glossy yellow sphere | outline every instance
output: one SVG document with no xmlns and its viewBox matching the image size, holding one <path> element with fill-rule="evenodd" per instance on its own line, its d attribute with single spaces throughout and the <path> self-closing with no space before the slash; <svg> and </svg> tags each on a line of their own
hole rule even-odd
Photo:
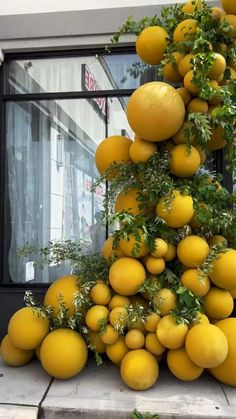
<svg viewBox="0 0 236 419">
<path fill-rule="evenodd" d="M 190 329 L 186 337 L 185 347 L 187 354 L 194 363 L 199 366 L 203 368 L 211 368 L 215 367 L 219 365 L 226 359 L 228 352 L 228 344 L 227 339 L 223 332 L 213 324 L 198 324 Z"/>
<path fill-rule="evenodd" d="M 179 42 L 189 41 L 194 39 L 197 31 L 198 23 L 199 22 L 194 19 L 186 19 L 182 21 L 177 25 L 173 34 L 173 38 L 174 42 L 178 43 Z"/>
<path fill-rule="evenodd" d="M 125 342 L 128 348 L 133 350 L 136 349 L 140 349 L 144 346 L 145 340 L 144 334 L 138 329 L 132 329 L 128 331 L 125 336 Z"/>
<path fill-rule="evenodd" d="M 107 320 L 109 315 L 109 311 L 107 307 L 102 305 L 93 305 L 87 312 L 85 318 L 86 325 L 92 330 L 94 331 L 98 331 L 100 328 L 100 323 L 101 321 L 105 321 Z"/>
<path fill-rule="evenodd" d="M 142 139 L 140 139 L 133 142 L 129 150 L 130 158 L 134 163 L 144 162 L 148 160 L 157 150 L 157 145 L 154 143 L 149 142 Z"/>
<path fill-rule="evenodd" d="M 176 90 L 169 84 L 161 82 L 149 82 L 139 87 L 130 97 L 127 108 L 127 116 L 129 124 L 135 133 L 142 138 L 149 141 L 157 142 L 168 139 L 178 131 L 183 122 L 185 114 L 185 107 L 182 99 Z"/>
<path fill-rule="evenodd" d="M 115 203 L 115 212 L 116 212 L 124 210 L 127 212 L 135 215 L 143 212 L 139 207 L 140 203 L 141 203 L 138 199 L 138 190 L 135 188 L 130 188 L 129 190 L 121 192 L 117 197 Z"/>
<path fill-rule="evenodd" d="M 208 277 L 209 276 L 200 276 L 200 275 L 197 269 L 188 269 L 181 275 L 180 279 L 182 284 L 195 295 L 199 297 L 201 297 L 205 296 L 208 292 L 210 288 L 210 281 Z"/>
<path fill-rule="evenodd" d="M 200 166 L 201 162 L 200 155 L 196 148 L 192 146 L 188 146 L 184 144 L 179 144 L 174 147 L 171 151 L 170 155 L 169 168 L 172 173 L 173 174 L 178 177 L 186 177 L 193 176 L 197 171 Z"/>
<path fill-rule="evenodd" d="M 39 346 L 49 331 L 49 322 L 48 318 L 44 315 L 36 308 L 34 309 L 30 307 L 24 307 L 15 312 L 11 318 L 8 325 L 8 335 L 13 345 L 20 349 L 24 349 L 28 350 L 35 349 Z"/>
<path fill-rule="evenodd" d="M 236 4 L 234 0 L 221 0 L 221 3 L 223 8 L 226 13 L 236 15 Z"/>
<path fill-rule="evenodd" d="M 123 380 L 127 386 L 135 390 L 146 390 L 150 388 L 154 385 L 158 378 L 159 374 L 159 367 L 157 362 L 154 356 L 147 351 L 143 349 L 131 350 L 127 355 L 125 355 L 121 363 L 120 372 Z"/>
<path fill-rule="evenodd" d="M 227 385 L 230 385 L 236 387 L 236 318 L 227 318 L 216 323 L 216 327 L 217 327 L 223 332 L 227 339 L 228 343 L 228 352 L 227 356 L 223 362 L 218 366 L 210 370 L 214 377 L 218 380 Z"/>
<path fill-rule="evenodd" d="M 157 205 L 156 209 L 157 215 L 164 219 L 169 227 L 177 228 L 185 225 L 189 223 L 194 214 L 193 201 L 192 196 L 182 194 L 179 190 L 173 190 L 170 195 L 166 195 L 161 198 Z"/>
<path fill-rule="evenodd" d="M 124 336 L 120 336 L 115 342 L 115 343 L 107 345 L 106 348 L 106 353 L 109 359 L 117 366 L 119 366 L 120 365 L 122 360 L 124 357 L 129 351 L 129 349 L 126 344 Z"/>
<path fill-rule="evenodd" d="M 207 294 L 204 298 L 204 309 L 207 316 L 212 319 L 220 320 L 230 316 L 233 310 L 234 306 L 234 301 L 232 296 L 230 292 L 217 287 L 212 286 Z"/>
<path fill-rule="evenodd" d="M 173 375 L 174 375 L 179 379 L 183 381 L 192 381 L 198 378 L 202 373 L 204 369 L 204 368 L 201 367 L 195 364 L 194 363 L 189 357 L 186 352 L 185 348 L 184 347 L 182 348 L 169 350 L 167 354 L 167 363 L 169 368 Z"/>
<path fill-rule="evenodd" d="M 155 246 L 155 248 L 151 253 L 151 255 L 157 258 L 161 258 L 165 256 L 168 250 L 168 243 L 164 240 L 161 238 L 155 238 L 154 242 Z"/>
<path fill-rule="evenodd" d="M 119 244 L 121 250 L 124 254 L 126 256 L 138 258 L 140 258 L 148 254 L 149 250 L 147 243 L 146 243 L 143 231 L 140 227 L 138 230 L 137 228 L 137 233 L 139 236 L 139 240 L 137 240 L 137 236 L 133 234 L 132 233 L 128 235 L 127 239 L 121 238 Z"/>
<path fill-rule="evenodd" d="M 169 315 L 165 315 L 157 324 L 156 332 L 158 340 L 162 343 L 161 344 L 167 348 L 172 349 L 177 349 L 183 346 L 185 341 L 185 338 L 188 332 L 188 326 L 184 323 L 177 323 L 177 322 L 175 318 Z"/>
<path fill-rule="evenodd" d="M 122 162 L 126 162 L 130 160 L 129 153 L 129 149 L 132 143 L 130 139 L 123 136 L 116 135 L 105 138 L 99 145 L 96 150 L 95 158 L 96 166 L 100 174 L 103 174 L 110 165 L 114 162 L 118 164 Z M 113 177 L 112 173 L 109 177 L 109 181 Z"/>
<path fill-rule="evenodd" d="M 66 275 L 59 278 L 51 284 L 46 292 L 44 300 L 44 305 L 51 306 L 53 310 L 53 314 L 55 317 L 58 313 L 59 308 L 61 303 L 68 309 L 67 315 L 70 316 L 74 313 L 75 308 L 73 302 L 74 298 L 76 294 L 79 290 L 78 283 L 79 283 L 79 279 L 78 275 Z"/>
<path fill-rule="evenodd" d="M 125 257 L 119 259 L 113 263 L 110 269 L 109 274 L 109 280 L 112 288 L 116 292 L 122 295 L 128 296 L 133 295 L 137 293 L 139 288 L 144 282 L 146 278 L 145 270 L 142 264 L 137 260 L 129 257 Z"/>
<path fill-rule="evenodd" d="M 168 38 L 168 34 L 164 28 L 157 26 L 151 26 L 142 30 L 142 31 L 138 36 L 136 40 L 136 51 L 139 57 L 146 63 L 151 65 L 155 65 L 159 64 L 163 60 L 164 56 L 167 46 Z"/>
<path fill-rule="evenodd" d="M 86 363 L 88 354 L 87 347 L 85 341 L 76 331 L 69 329 L 65 329 L 57 329 L 50 332 L 44 340 L 41 346 L 40 353 L 41 362 L 43 367 L 48 374 L 59 379 L 68 379 L 78 374 L 84 367 Z"/>
<path fill-rule="evenodd" d="M 227 251 L 220 254 L 218 258 L 213 261 L 213 268 L 209 275 L 212 282 L 217 286 L 224 289 L 229 290 L 236 288 L 236 274 L 235 276 L 236 268 L 236 250 L 232 249 L 227 249 Z"/>
<path fill-rule="evenodd" d="M 11 340 L 10 340 L 8 335 L 6 335 L 3 339 L 1 343 L 1 357 L 5 364 L 6 364 L 13 367 L 21 366 L 26 364 L 32 359 L 34 352 L 33 350 L 26 350 L 18 348 L 12 344 Z"/>
<path fill-rule="evenodd" d="M 189 235 L 180 241 L 177 247 L 177 254 L 180 261 L 186 266 L 190 268 L 196 267 L 204 262 L 207 257 L 209 253 L 209 247 L 206 241 L 202 238 L 198 236 L 194 235 Z"/>
</svg>

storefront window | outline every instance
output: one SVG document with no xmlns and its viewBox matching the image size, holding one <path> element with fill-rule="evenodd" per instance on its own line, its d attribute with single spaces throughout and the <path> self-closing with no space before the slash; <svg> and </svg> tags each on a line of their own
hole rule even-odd
<svg viewBox="0 0 236 419">
<path fill-rule="evenodd" d="M 129 70 L 138 59 L 134 53 L 129 54 L 99 55 L 74 57 L 8 60 L 5 65 L 4 100 L 6 120 L 5 139 L 5 180 L 4 203 L 4 255 L 3 260 L 4 268 L 3 283 L 23 284 L 21 283 L 50 283 L 59 276 L 70 272 L 69 264 L 52 265 L 41 270 L 36 264 L 32 270 L 33 263 L 37 261 L 37 256 L 30 258 L 17 258 L 17 250 L 28 243 L 37 243 L 41 247 L 46 246 L 51 241 L 63 240 L 82 241 L 84 253 L 89 254 L 99 251 L 106 237 L 106 226 L 101 224 L 101 212 L 103 199 L 106 189 L 105 183 L 92 194 L 91 187 L 98 174 L 94 160 L 97 144 L 110 135 L 123 135 L 133 138 L 133 134 L 128 124 L 125 111 L 128 97 L 139 84 L 140 75 L 132 75 Z M 58 91 L 62 97 L 57 98 Z M 29 265 L 32 271 L 29 276 Z M 27 93 L 32 95 L 26 98 Z"/>
</svg>

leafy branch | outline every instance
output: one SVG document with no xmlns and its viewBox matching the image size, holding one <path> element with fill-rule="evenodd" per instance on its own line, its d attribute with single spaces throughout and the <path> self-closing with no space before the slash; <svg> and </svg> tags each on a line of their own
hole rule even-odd
<svg viewBox="0 0 236 419">
<path fill-rule="evenodd" d="M 52 314 L 52 308 L 48 306 L 41 305 L 41 303 L 37 302 L 32 292 L 30 291 L 25 291 L 24 297 L 24 301 L 27 307 L 31 307 L 34 311 L 39 317 L 46 317 L 50 318 Z"/>
<path fill-rule="evenodd" d="M 129 16 L 126 21 L 119 29 L 117 33 L 115 33 L 111 39 L 112 44 L 116 45 L 119 41 L 122 34 L 132 33 L 133 34 L 139 35 L 144 28 L 151 26 L 162 26 L 162 23 L 160 19 L 156 14 L 154 17 L 145 17 L 136 22 L 133 17 L 134 16 Z"/>
<path fill-rule="evenodd" d="M 196 113 L 192 112 L 188 114 L 188 121 L 191 122 L 185 129 L 186 142 L 188 143 L 190 138 L 194 138 L 196 144 L 200 145 L 202 149 L 207 149 L 207 145 L 210 140 L 212 133 L 212 127 L 210 123 L 210 119 L 208 115 L 202 114 L 198 112 Z"/>
<path fill-rule="evenodd" d="M 206 259 L 202 265 L 198 267 L 199 277 L 199 278 L 203 278 L 207 276 L 208 276 L 211 271 L 212 270 L 214 261 L 218 259 L 219 258 L 221 253 L 224 253 L 227 249 L 227 242 L 222 242 L 218 244 L 211 247 L 210 250 L 208 257 Z"/>
<path fill-rule="evenodd" d="M 180 287 L 176 290 L 177 300 L 177 308 L 171 312 L 171 315 L 175 317 L 177 322 L 180 323 L 184 322 L 188 324 L 192 322 L 196 317 L 196 313 L 201 310 L 203 305 L 203 301 L 199 297 L 195 296 L 191 291 L 182 286 L 178 286 Z"/>
<path fill-rule="evenodd" d="M 135 409 L 133 413 L 132 414 L 131 419 L 159 419 L 159 416 L 155 414 L 146 413 L 142 414 Z"/>
<path fill-rule="evenodd" d="M 39 265 L 42 269 L 46 265 L 53 263 L 54 264 L 58 264 L 64 261 L 69 260 L 71 261 L 72 266 L 77 264 L 80 257 L 80 255 L 83 246 L 83 242 L 79 242 L 68 240 L 60 241 L 50 241 L 46 247 L 42 247 L 37 243 L 32 244 L 28 243 L 17 250 L 18 257 L 25 257 L 34 255 L 38 255 L 40 259 Z"/>
</svg>

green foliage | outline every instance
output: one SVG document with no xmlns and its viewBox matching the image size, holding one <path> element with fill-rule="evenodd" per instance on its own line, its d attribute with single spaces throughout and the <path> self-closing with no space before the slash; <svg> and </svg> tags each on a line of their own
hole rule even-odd
<svg viewBox="0 0 236 419">
<path fill-rule="evenodd" d="M 227 249 L 227 243 L 225 242 L 221 242 L 223 243 L 220 243 L 211 247 L 210 250 L 208 257 L 206 259 L 202 265 L 198 267 L 199 274 L 199 278 L 208 276 L 211 271 L 212 270 L 214 261 L 219 258 L 220 254 L 224 253 Z"/>
<path fill-rule="evenodd" d="M 210 140 L 212 133 L 212 129 L 209 116 L 204 114 L 198 113 L 200 112 L 194 113 L 193 112 L 188 114 L 188 121 L 192 123 L 185 129 L 186 143 L 190 143 L 189 139 L 193 137 L 195 141 L 203 150 L 207 150 L 207 145 Z"/>
<path fill-rule="evenodd" d="M 103 280 L 105 283 L 107 280 L 109 267 L 99 253 L 87 255 L 84 255 L 82 251 L 83 247 L 83 242 L 74 242 L 70 240 L 49 242 L 48 246 L 42 247 L 36 244 L 28 244 L 18 249 L 17 253 L 19 257 L 26 257 L 34 255 L 39 255 L 39 265 L 42 269 L 46 265 L 53 263 L 58 264 L 65 261 L 70 261 L 70 263 L 74 273 L 79 275 L 79 285 L 84 284 L 84 288 L 89 286 L 89 284 L 94 285 L 97 279 Z"/>
<path fill-rule="evenodd" d="M 140 303 L 137 302 L 135 305 L 135 303 L 128 306 L 127 307 L 128 316 L 127 319 L 127 325 L 128 329 L 131 329 L 136 327 L 140 322 L 143 323 L 145 322 L 146 314 L 147 316 L 147 311 L 144 306 Z"/>
<path fill-rule="evenodd" d="M 83 283 L 83 284 L 90 283 L 95 284 L 96 280 L 101 280 L 106 283 L 108 279 L 108 275 L 109 267 L 106 262 L 99 253 L 94 253 L 96 254 L 82 255 L 78 258 L 77 263 L 74 267 L 74 272 L 78 274 L 80 279 L 80 284 Z"/>
<path fill-rule="evenodd" d="M 142 414 L 135 409 L 133 413 L 132 414 L 131 419 L 159 419 L 159 416 L 155 414 L 154 415 L 149 413 L 146 413 Z"/>
<path fill-rule="evenodd" d="M 25 294 L 25 299 L 26 305 L 34 308 L 40 315 L 48 317 L 50 322 L 50 329 L 53 330 L 60 327 L 76 330 L 84 336 L 88 333 L 84 323 L 84 314 L 93 304 L 90 297 L 91 288 L 95 285 L 97 280 L 108 281 L 108 271 L 109 267 L 100 254 L 86 255 L 80 254 L 82 246 L 77 243 L 67 242 L 50 243 L 48 247 L 42 248 L 35 245 L 28 245 L 23 248 L 19 249 L 19 255 L 26 256 L 39 253 L 43 260 L 40 260 L 40 266 L 44 266 L 45 264 L 55 260 L 59 263 L 65 260 L 70 260 L 74 270 L 74 273 L 78 274 L 78 291 L 74 296 L 73 302 L 75 310 L 73 315 L 68 315 L 68 310 L 66 306 L 62 294 L 58 297 L 59 308 L 56 317 L 53 313 L 52 307 L 46 306 L 36 302 L 32 293 L 27 291 Z M 76 248 L 79 251 L 76 253 Z"/>
<path fill-rule="evenodd" d="M 93 305 L 91 300 L 90 297 L 90 292 L 91 288 L 95 285 L 95 282 L 91 281 L 90 282 L 82 284 L 79 286 L 79 290 L 74 296 L 73 303 L 75 307 L 76 312 L 81 313 L 85 312 L 87 310 Z"/>
<path fill-rule="evenodd" d="M 198 297 L 197 297 L 190 291 L 184 287 L 182 286 L 178 286 L 180 287 L 176 290 L 177 298 L 177 308 L 170 313 L 171 315 L 175 317 L 177 322 L 180 323 L 184 322 L 188 324 L 192 322 L 196 317 L 196 315 L 197 311 L 201 311 L 203 303 L 203 301 Z"/>
<path fill-rule="evenodd" d="M 100 354 L 96 351 L 95 346 L 90 343 L 87 343 L 87 345 L 88 349 L 89 349 L 94 353 L 94 357 L 96 362 L 96 364 L 98 367 L 102 365 L 103 364 L 103 360 Z"/>
<path fill-rule="evenodd" d="M 51 307 L 45 306 L 36 301 L 34 296 L 32 292 L 30 291 L 25 291 L 24 298 L 25 305 L 28 307 L 31 307 L 39 317 L 46 317 L 50 318 L 52 311 Z"/>
<path fill-rule="evenodd" d="M 80 258 L 80 254 L 83 247 L 85 243 L 68 240 L 64 240 L 66 241 L 49 242 L 47 246 L 42 247 L 37 243 L 31 244 L 33 243 L 28 243 L 17 250 L 18 257 L 25 257 L 34 255 L 38 255 L 40 259 L 39 265 L 42 269 L 46 265 L 54 263 L 55 265 L 67 260 L 70 260 L 72 266 L 76 266 Z"/>
<path fill-rule="evenodd" d="M 170 38 L 171 38 L 175 29 L 176 25 L 176 23 L 181 21 L 183 17 L 182 6 L 180 5 L 174 4 L 176 5 L 173 5 L 162 8 L 161 15 L 162 19 L 161 19 L 163 27 L 167 32 Z"/>
<path fill-rule="evenodd" d="M 120 27 L 118 32 L 113 36 L 111 40 L 112 44 L 116 45 L 119 41 L 122 34 L 129 33 L 139 35 L 144 28 L 151 26 L 162 26 L 162 22 L 161 22 L 160 18 L 155 15 L 154 17 L 145 17 L 139 20 L 140 21 L 135 21 L 133 17 L 129 16 L 124 24 Z"/>
<path fill-rule="evenodd" d="M 142 294 L 147 296 L 147 297 L 149 301 L 153 301 L 157 292 L 161 289 L 161 282 L 159 281 L 159 277 L 155 276 L 157 277 L 148 277 L 142 285 L 140 286 L 138 291 Z M 154 311 L 159 313 L 155 306 L 154 308 L 153 306 Z"/>
<path fill-rule="evenodd" d="M 107 321 L 104 319 L 100 319 L 99 322 L 99 334 L 101 334 L 101 335 L 105 333 L 107 329 Z"/>
</svg>

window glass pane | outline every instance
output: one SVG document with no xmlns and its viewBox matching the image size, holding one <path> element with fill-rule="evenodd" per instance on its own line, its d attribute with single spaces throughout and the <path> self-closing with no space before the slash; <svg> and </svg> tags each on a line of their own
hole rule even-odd
<svg viewBox="0 0 236 419">
<path fill-rule="evenodd" d="M 49 92 L 72 91 L 84 91 L 105 90 L 127 88 L 135 88 L 139 86 L 141 74 L 148 66 L 142 64 L 136 54 L 111 54 L 109 55 L 98 55 L 83 57 L 76 57 L 22 60 L 13 61 L 8 63 L 7 68 L 7 75 L 5 89 L 6 93 L 30 93 Z"/>
<path fill-rule="evenodd" d="M 42 271 L 36 267 L 34 277 L 30 279 L 27 273 L 27 263 L 38 259 L 18 259 L 16 255 L 17 249 L 28 243 L 38 242 L 40 246 L 46 246 L 51 240 L 85 240 L 84 251 L 88 253 L 98 251 L 105 239 L 105 227 L 98 224 L 103 197 L 105 190 L 105 185 L 99 187 L 94 195 L 90 190 L 92 184 L 98 175 L 94 159 L 96 147 L 106 136 L 106 116 L 103 109 L 97 105 L 98 100 L 75 99 L 69 100 L 7 103 L 7 125 L 6 154 L 7 162 L 5 204 L 5 228 L 6 232 L 5 249 L 5 261 L 10 266 L 5 266 L 5 271 L 9 269 L 12 283 L 30 282 L 51 282 L 61 275 L 70 272 L 70 267 L 63 264 L 46 268 Z M 124 110 L 120 101 L 108 104 L 108 108 L 112 114 L 114 105 L 120 118 L 123 118 L 120 127 L 128 130 L 128 124 L 123 116 Z M 99 104 L 103 103 L 104 98 L 100 98 Z"/>
<path fill-rule="evenodd" d="M 129 98 L 127 97 L 121 97 L 117 98 L 108 98 L 108 107 L 109 115 L 108 134 L 109 136 L 114 135 L 122 135 L 132 139 L 134 138 L 134 134 L 128 123 L 126 113 L 127 103 Z"/>
</svg>

